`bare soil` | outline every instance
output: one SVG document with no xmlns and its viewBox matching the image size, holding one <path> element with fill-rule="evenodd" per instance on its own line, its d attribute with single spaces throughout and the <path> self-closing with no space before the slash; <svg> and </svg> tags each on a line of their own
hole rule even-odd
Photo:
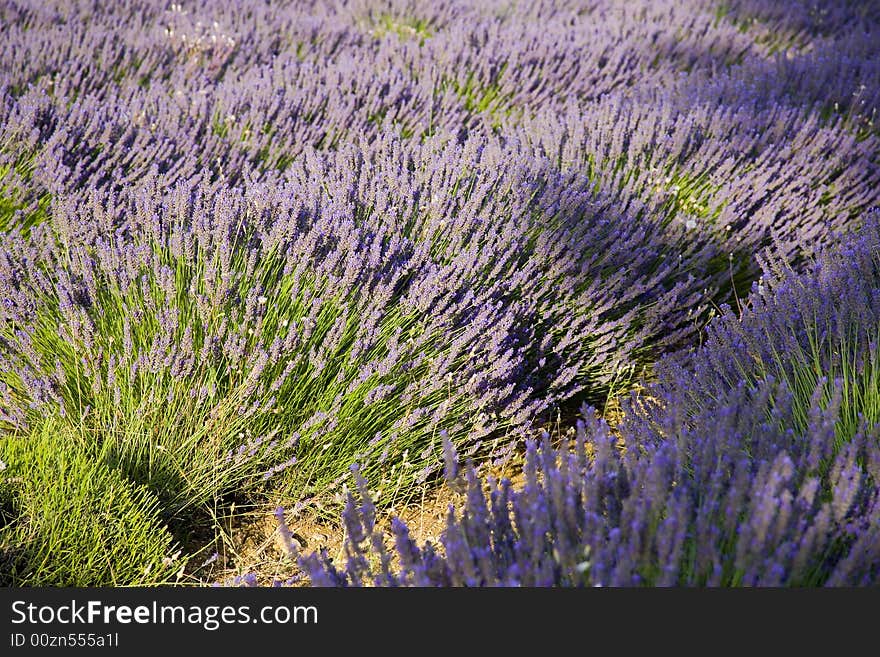
<svg viewBox="0 0 880 657">
<path fill-rule="evenodd" d="M 245 575 L 252 574 L 260 586 L 280 582 L 295 586 L 308 586 L 308 579 L 287 552 L 275 515 L 275 506 L 269 504 L 260 507 L 231 509 L 215 519 L 213 536 L 202 540 L 204 554 L 191 563 L 186 578 L 187 583 L 206 585 L 237 585 Z M 407 524 L 412 538 L 419 546 L 429 541 L 439 547 L 450 509 L 461 510 L 464 496 L 441 482 L 423 488 L 407 503 L 397 507 L 393 504 L 381 510 L 377 524 L 384 533 L 389 550 L 393 553 L 393 538 L 390 532 L 391 522 L 396 515 Z M 286 521 L 300 552 L 306 554 L 324 549 L 336 564 L 345 564 L 345 531 L 340 521 L 327 521 L 328 515 L 324 510 L 308 507 L 297 513 L 285 513 Z M 484 483 L 488 475 L 497 480 L 508 477 L 516 488 L 523 483 L 523 455 L 518 454 L 504 465 L 486 469 L 482 473 Z M 574 424 L 564 422 L 548 428 L 555 445 L 568 444 L 574 437 Z M 605 407 L 603 415 L 613 431 L 622 418 L 620 406 L 615 399 Z"/>
</svg>

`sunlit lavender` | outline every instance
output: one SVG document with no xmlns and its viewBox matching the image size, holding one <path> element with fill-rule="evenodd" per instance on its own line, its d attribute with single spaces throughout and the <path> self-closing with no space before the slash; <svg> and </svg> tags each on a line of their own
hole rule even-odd
<svg viewBox="0 0 880 657">
<path fill-rule="evenodd" d="M 524 486 L 515 490 L 509 480 L 488 481 L 488 496 L 471 466 L 462 476 L 450 443 L 446 443 L 449 485 L 467 487 L 460 509 L 451 508 L 441 546 L 415 543 L 406 524 L 396 519 L 392 525 L 393 549 L 385 544 L 366 482 L 361 479 L 344 512 L 347 559 L 339 569 L 327 554 L 293 554 L 317 586 L 798 586 L 875 584 L 880 573 L 880 367 L 876 340 L 880 337 L 880 217 L 873 217 L 864 231 L 822 258 L 804 275 L 782 272 L 754 291 L 742 318 L 730 310 L 710 325 L 708 343 L 674 363 L 664 363 L 660 382 L 629 400 L 626 419 L 614 433 L 584 405 L 572 449 L 553 449 L 548 440 L 528 443 Z M 756 355 L 776 348 L 791 355 L 790 359 L 771 358 L 769 367 Z"/>
<path fill-rule="evenodd" d="M 870 277 L 872 209 L 879 205 L 880 7 L 855 0 L 541 0 L 220 2 L 6 0 L 0 8 L 0 463 L 26 442 L 46 450 L 46 422 L 57 428 L 65 449 L 158 502 L 157 523 L 189 551 L 193 524 L 223 505 L 305 506 L 359 523 L 345 494 L 361 485 L 378 509 L 413 501 L 441 481 L 452 452 L 476 468 L 506 464 L 528 453 L 529 483 L 521 492 L 501 483 L 492 501 L 479 502 L 479 471 L 470 472 L 469 521 L 453 521 L 441 552 L 410 543 L 401 524 L 395 530 L 404 572 L 382 571 L 385 584 L 800 584 L 873 582 L 878 570 L 854 552 L 868 538 L 836 534 L 843 519 L 816 515 L 836 494 L 829 477 L 855 482 L 847 514 L 869 517 L 877 476 L 852 474 L 875 456 L 876 379 L 846 377 L 875 367 L 877 286 Z M 741 487 L 776 485 L 797 496 L 818 485 L 809 510 L 796 510 L 771 539 L 733 550 L 693 535 L 698 500 L 713 500 L 738 515 L 730 533 L 763 513 Z M 661 386 L 651 402 L 625 403 L 623 454 L 583 404 L 603 411 L 645 384 Z M 691 460 L 735 453 L 745 443 L 751 456 L 733 502 L 721 480 L 741 470 L 692 472 Z M 542 433 L 565 424 L 585 443 L 608 444 L 601 461 L 537 445 Z M 573 523 L 563 546 L 523 536 L 519 507 L 537 523 Z M 833 564 L 763 553 L 810 537 L 833 555 Z M 311 560 L 312 579 L 371 580 L 356 562 L 345 574 Z M 711 448 L 676 431 L 716 416 Z M 0 478 L 0 509 L 24 509 L 23 493 Z M 644 491 L 596 484 L 599 470 L 632 482 L 647 476 Z M 798 462 L 804 440 L 822 453 L 820 475 Z M 553 497 L 564 494 L 596 516 L 584 522 Z M 630 538 L 622 512 L 653 525 Z M 496 534 L 506 547 L 474 557 Z M 25 531 L 24 520 L 13 520 L 0 532 Z"/>
</svg>

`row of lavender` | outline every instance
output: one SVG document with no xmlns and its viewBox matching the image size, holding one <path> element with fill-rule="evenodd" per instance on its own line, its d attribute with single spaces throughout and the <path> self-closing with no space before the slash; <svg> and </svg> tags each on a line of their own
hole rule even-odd
<svg viewBox="0 0 880 657">
<path fill-rule="evenodd" d="M 233 183 L 287 168 L 302 155 L 332 152 L 347 144 L 370 144 L 390 131 L 414 145 L 435 134 L 445 141 L 486 140 L 491 134 L 548 158 L 554 165 L 586 174 L 600 191 L 616 195 L 629 215 L 644 209 L 678 217 L 683 225 L 734 232 L 743 249 L 759 245 L 771 225 L 793 238 L 852 212 L 876 181 L 866 163 L 876 150 L 860 140 L 872 131 L 880 78 L 873 16 L 856 8 L 810 19 L 795 12 L 799 2 L 784 2 L 790 18 L 755 24 L 747 2 L 739 14 L 728 5 L 696 1 L 688 3 L 532 3 L 524 10 L 486 2 L 389 6 L 253 6 L 249 3 L 211 3 L 192 9 L 147 2 L 92 10 L 85 2 L 4 6 L 2 161 L 5 189 L 18 208 L 34 210 L 41 198 L 128 187 L 153 170 L 165 187 L 206 174 Z"/>
<path fill-rule="evenodd" d="M 861 232 L 822 256 L 805 275 L 782 269 L 753 291 L 742 314 L 729 309 L 709 326 L 707 344 L 661 361 L 658 383 L 631 399 L 618 436 L 586 406 L 578 423 L 575 449 L 554 450 L 548 441 L 529 444 L 524 487 L 515 490 L 508 480 L 488 481 L 488 496 L 472 468 L 461 474 L 451 443 L 447 442 L 447 478 L 452 486 L 466 486 L 467 494 L 458 513 L 451 508 L 441 546 L 415 544 L 405 523 L 394 520 L 396 562 L 390 557 L 365 480 L 359 477 L 360 499 L 350 496 L 344 516 L 347 530 L 346 560 L 340 571 L 325 554 L 298 555 L 281 511 L 277 514 L 291 551 L 316 586 L 436 586 L 519 585 L 540 586 L 725 585 L 766 586 L 873 585 L 880 574 L 880 212 L 875 212 Z"/>
<path fill-rule="evenodd" d="M 53 414 L 93 435 L 101 460 L 154 490 L 172 515 L 227 493 L 269 485 L 295 499 L 325 495 L 343 483 L 354 460 L 386 499 L 397 499 L 442 468 L 441 430 L 470 458 L 504 458 L 535 422 L 631 383 L 658 354 L 694 339 L 715 304 L 730 299 L 760 273 L 755 257 L 772 241 L 783 256 L 799 259 L 878 202 L 880 175 L 874 113 L 880 88 L 876 11 L 861 3 L 834 3 L 817 12 L 806 3 L 710 2 L 339 2 L 173 4 L 143 0 L 127 2 L 4 2 L 0 13 L 0 428 L 22 435 Z"/>
</svg>

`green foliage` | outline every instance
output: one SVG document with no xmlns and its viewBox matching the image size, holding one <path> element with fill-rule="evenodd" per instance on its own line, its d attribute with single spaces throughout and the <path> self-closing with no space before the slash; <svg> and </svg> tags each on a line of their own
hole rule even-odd
<svg viewBox="0 0 880 657">
<path fill-rule="evenodd" d="M 74 430 L 59 422 L 49 420 L 28 434 L 13 434 L 0 438 L 0 458 L 5 467 L 0 473 L 0 581 L 4 586 L 96 586 L 149 585 L 173 581 L 183 562 L 175 558 L 173 538 L 159 518 L 158 500 L 143 487 L 133 484 L 119 472 L 107 467 L 94 457 L 93 451 Z"/>
<path fill-rule="evenodd" d="M 873 426 L 880 423 L 880 353 L 876 347 L 880 338 L 880 326 L 875 331 L 871 345 L 860 344 L 855 334 L 861 331 L 858 325 L 845 326 L 836 338 L 831 340 L 819 333 L 816 325 L 807 325 L 807 346 L 791 340 L 783 351 L 774 347 L 769 362 L 757 355 L 751 362 L 741 362 L 742 377 L 753 382 L 764 380 L 769 376 L 784 381 L 793 395 L 793 429 L 800 432 L 807 430 L 813 404 L 817 401 L 813 394 L 818 385 L 823 392 L 818 401 L 823 408 L 829 404 L 837 391 L 840 396 L 840 408 L 835 432 L 837 448 L 851 440 L 862 425 Z"/>
<path fill-rule="evenodd" d="M 451 79 L 446 82 L 462 100 L 465 108 L 469 113 L 478 114 L 486 113 L 494 119 L 501 114 L 509 114 L 513 111 L 500 83 L 507 65 L 503 63 L 488 81 L 481 81 L 475 76 L 473 71 L 469 71 L 463 79 Z"/>
<path fill-rule="evenodd" d="M 6 231 L 16 228 L 26 232 L 32 227 L 41 223 L 47 219 L 51 197 L 47 192 L 34 199 L 29 199 L 21 188 L 30 181 L 34 165 L 34 155 L 30 156 L 20 156 L 5 164 L 0 163 L 0 231 Z M 0 152 L 7 150 L 3 148 Z"/>
</svg>

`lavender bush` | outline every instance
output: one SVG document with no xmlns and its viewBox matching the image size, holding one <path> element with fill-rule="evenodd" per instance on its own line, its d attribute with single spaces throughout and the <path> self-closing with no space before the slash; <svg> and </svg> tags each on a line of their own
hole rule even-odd
<svg viewBox="0 0 880 657">
<path fill-rule="evenodd" d="M 795 586 L 876 584 L 880 575 L 880 385 L 877 334 L 880 320 L 880 222 L 875 215 L 857 237 L 825 255 L 806 273 L 779 272 L 754 291 L 742 318 L 729 311 L 710 325 L 708 342 L 696 351 L 664 362 L 658 383 L 649 389 L 646 401 L 635 397 L 617 436 L 585 406 L 573 450 L 554 450 L 549 443 L 528 443 L 524 487 L 515 491 L 508 480 L 488 481 L 488 500 L 473 468 L 467 468 L 467 497 L 460 515 L 451 508 L 441 548 L 415 545 L 402 521 L 393 522 L 397 564 L 386 551 L 365 480 L 359 482 L 360 503 L 350 496 L 345 514 L 347 562 L 340 571 L 324 553 L 301 556 L 298 561 L 315 585 L 442 586 L 524 585 L 694 585 Z M 448 462 L 456 463 L 450 442 Z"/>
<path fill-rule="evenodd" d="M 373 473 L 396 463 L 401 471 L 389 486 L 425 479 L 440 463 L 436 429 L 447 429 L 470 455 L 489 454 L 500 431 L 521 432 L 531 419 L 588 386 L 606 386 L 647 352 L 646 343 L 675 342 L 693 328 L 690 314 L 674 310 L 694 303 L 699 283 L 685 267 L 710 247 L 692 247 L 686 259 L 663 262 L 658 257 L 667 247 L 647 241 L 648 224 L 617 225 L 610 207 L 579 188 L 577 178 L 521 164 L 499 169 L 505 150 L 431 143 L 407 158 L 393 155 L 400 142 L 390 137 L 373 160 L 357 149 L 334 156 L 338 163 L 307 162 L 284 182 L 255 182 L 238 189 L 208 182 L 163 190 L 147 180 L 131 191 L 58 204 L 49 224 L 8 236 L 2 276 L 8 293 L 4 310 L 4 419 L 20 431 L 50 412 L 87 424 L 117 463 L 138 480 L 153 480 L 173 502 L 201 503 L 255 475 L 274 476 L 288 469 L 295 485 L 325 489 L 347 473 L 347 464 L 359 459 Z M 430 161 L 448 161 L 445 170 L 434 171 Z M 513 443 L 498 447 L 497 458 Z"/>
<path fill-rule="evenodd" d="M 21 437 L 38 431 L 47 417 L 87 435 L 93 459 L 152 490 L 173 526 L 195 510 L 230 500 L 335 498 L 355 461 L 385 500 L 406 498 L 442 470 L 441 430 L 463 456 L 479 462 L 506 458 L 536 426 L 627 390 L 663 354 L 694 342 L 716 306 L 746 294 L 769 247 L 797 267 L 879 201 L 880 178 L 875 114 L 880 86 L 878 12 L 860 3 L 758 2 L 569 0 L 278 2 L 128 0 L 111 3 L 11 0 L 0 7 L 0 430 Z"/>
</svg>

